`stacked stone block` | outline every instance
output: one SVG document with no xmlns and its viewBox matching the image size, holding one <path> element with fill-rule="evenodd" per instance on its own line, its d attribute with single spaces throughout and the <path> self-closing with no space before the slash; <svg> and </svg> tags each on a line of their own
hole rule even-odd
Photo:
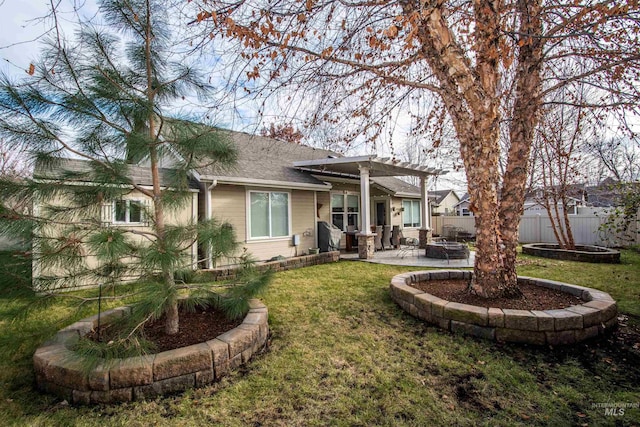
<svg viewBox="0 0 640 427">
<path fill-rule="evenodd" d="M 394 276 L 390 285 L 392 298 L 406 311 L 413 316 L 455 333 L 463 333 L 487 339 L 503 342 L 515 342 L 539 345 L 562 345 L 576 343 L 603 334 L 617 325 L 617 304 L 608 294 L 594 289 L 547 280 L 519 276 L 518 281 L 565 292 L 581 298 L 586 303 L 561 309 L 539 311 L 487 308 L 447 301 L 412 287 L 411 284 L 423 281 L 450 279 L 471 280 L 472 271 L 444 270 L 406 273 Z"/>
<path fill-rule="evenodd" d="M 231 370 L 247 362 L 266 345 L 269 333 L 267 308 L 259 300 L 251 300 L 249 312 L 241 325 L 209 341 L 155 354 L 116 360 L 108 364 L 104 363 L 88 373 L 82 368 L 82 361 L 72 349 L 77 340 L 97 326 L 97 315 L 81 320 L 60 331 L 50 340 L 37 349 L 33 357 L 37 384 L 40 389 L 73 403 L 82 404 L 109 403 L 148 399 L 156 396 L 207 385 L 219 379 Z M 129 314 L 129 308 L 123 307 L 103 313 L 101 321 L 105 322 Z"/>
<path fill-rule="evenodd" d="M 558 244 L 532 243 L 523 245 L 522 250 L 524 254 L 553 259 L 594 263 L 620 263 L 620 259 L 621 255 L 620 251 L 603 247 L 587 245 L 577 245 L 574 250 L 561 249 Z"/>
<path fill-rule="evenodd" d="M 277 272 L 324 264 L 339 261 L 340 251 L 332 251 L 323 253 L 295 257 L 282 260 L 262 263 L 255 266 L 258 271 L 263 272 L 270 270 Z M 240 268 L 235 265 L 230 267 L 219 268 L 204 270 L 199 272 L 205 280 L 217 281 L 230 280 L 236 279 Z"/>
</svg>

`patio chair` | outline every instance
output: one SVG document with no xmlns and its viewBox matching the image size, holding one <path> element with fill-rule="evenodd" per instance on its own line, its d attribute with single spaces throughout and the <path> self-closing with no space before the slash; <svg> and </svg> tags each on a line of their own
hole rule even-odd
<svg viewBox="0 0 640 427">
<path fill-rule="evenodd" d="M 384 225 L 383 228 L 382 240 L 382 244 L 383 248 L 391 247 L 391 239 L 390 241 L 391 235 L 391 225 Z"/>
<path fill-rule="evenodd" d="M 404 238 L 404 237 L 399 240 L 400 246 L 397 256 L 404 258 L 411 252 L 411 256 L 414 256 L 414 251 L 419 249 L 419 240 L 416 238 Z"/>
<path fill-rule="evenodd" d="M 374 243 L 375 249 L 376 251 L 383 250 L 384 250 L 382 243 L 382 226 L 376 226 L 375 228 L 375 232 L 376 234 L 374 238 Z"/>
<path fill-rule="evenodd" d="M 394 248 L 399 248 L 400 246 L 400 239 L 404 237 L 401 230 L 399 226 L 395 225 L 394 224 L 392 231 L 391 238 L 391 242 Z"/>
</svg>

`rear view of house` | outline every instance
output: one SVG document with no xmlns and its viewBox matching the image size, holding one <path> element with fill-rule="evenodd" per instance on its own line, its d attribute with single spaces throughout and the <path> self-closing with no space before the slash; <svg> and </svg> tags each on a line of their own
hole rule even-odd
<svg viewBox="0 0 640 427">
<path fill-rule="evenodd" d="M 211 166 L 196 167 L 189 172 L 190 182 L 182 197 L 189 199 L 189 203 L 179 205 L 167 218 L 169 224 L 187 224 L 214 218 L 232 225 L 241 247 L 240 252 L 249 254 L 259 262 L 280 256 L 287 258 L 308 253 L 309 249 L 318 247 L 318 223 L 325 222 L 341 231 L 340 248 L 347 250 L 359 250 L 361 257 L 370 257 L 376 245 L 391 244 L 380 240 L 377 244 L 375 237 L 387 237 L 392 229 L 408 237 L 420 238 L 425 243 L 430 236 L 430 212 L 426 189 L 429 177 L 440 172 L 434 169 L 374 156 L 345 157 L 330 151 L 239 132 L 220 131 L 238 150 L 238 160 L 234 168 L 222 169 Z M 120 194 L 95 209 L 90 219 L 115 228 L 125 228 L 142 240 L 151 225 L 145 215 L 153 207 L 153 202 L 134 187 L 151 185 L 147 166 L 143 158 L 139 163 L 127 166 L 132 185 L 119 187 Z M 83 160 L 65 159 L 54 168 L 37 168 L 36 177 L 41 180 L 65 180 L 69 187 L 78 188 L 104 185 L 92 170 L 92 164 Z M 194 242 L 185 250 L 190 268 L 211 268 L 216 265 L 214 257 L 206 246 Z M 52 199 L 39 198 L 36 204 L 37 212 L 55 211 L 55 205 L 66 206 L 76 203 L 60 197 Z M 175 152 L 168 152 L 162 162 L 165 188 L 170 189 L 172 156 L 180 156 Z M 62 273 L 60 267 L 46 268 L 34 261 L 34 277 L 53 277 Z M 421 187 L 416 187 L 396 177 L 410 175 L 420 177 Z M 53 221 L 50 233 L 68 234 L 68 230 Z M 91 265 L 98 262 L 85 247 L 82 251 Z M 219 260 L 217 265 L 234 263 L 233 258 Z"/>
</svg>

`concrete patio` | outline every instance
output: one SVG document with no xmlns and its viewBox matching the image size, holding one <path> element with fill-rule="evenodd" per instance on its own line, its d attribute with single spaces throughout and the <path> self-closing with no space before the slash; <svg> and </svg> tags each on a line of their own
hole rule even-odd
<svg viewBox="0 0 640 427">
<path fill-rule="evenodd" d="M 444 259 L 426 258 L 424 249 L 391 249 L 393 250 L 375 251 L 373 258 L 367 259 L 360 259 L 357 252 L 353 253 L 351 252 L 347 253 L 341 252 L 340 259 L 393 265 L 424 267 L 441 268 L 472 268 L 474 264 L 475 252 L 471 251 L 468 259 L 454 259 L 448 260 Z"/>
</svg>

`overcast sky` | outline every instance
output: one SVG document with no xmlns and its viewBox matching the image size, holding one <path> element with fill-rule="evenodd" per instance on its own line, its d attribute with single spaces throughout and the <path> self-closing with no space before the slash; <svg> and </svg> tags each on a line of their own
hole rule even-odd
<svg viewBox="0 0 640 427">
<path fill-rule="evenodd" d="M 0 69 L 4 74 L 18 75 L 28 69 L 30 61 L 37 56 L 37 41 L 33 41 L 44 33 L 46 25 L 40 20 L 34 21 L 46 14 L 48 7 L 48 2 L 43 0 L 1 0 L 0 5 L 0 56 L 2 60 Z"/>
<path fill-rule="evenodd" d="M 0 0 L 0 73 L 19 79 L 25 76 L 30 65 L 38 56 L 43 38 L 47 36 L 53 25 L 53 20 L 48 16 L 51 6 L 50 0 Z M 97 9 L 97 0 L 53 0 L 56 5 L 59 1 L 58 12 L 58 21 L 63 31 L 70 35 L 73 30 L 73 23 L 77 18 L 74 11 L 74 6 L 81 6 L 80 12 L 84 18 L 93 16 Z M 255 120 L 239 121 L 235 118 L 227 123 L 217 123 L 222 126 L 256 133 L 261 124 Z M 464 192 L 464 187 L 461 183 L 460 174 L 451 174 L 440 179 L 437 188 L 441 189 L 451 185 L 460 192 Z M 378 144 L 375 150 L 377 155 L 388 155 L 388 151 L 384 144 Z M 374 149 L 370 147 L 360 147 L 361 152 L 350 154 L 370 154 L 365 152 Z M 247 111 L 252 110 L 247 105 Z"/>
</svg>

